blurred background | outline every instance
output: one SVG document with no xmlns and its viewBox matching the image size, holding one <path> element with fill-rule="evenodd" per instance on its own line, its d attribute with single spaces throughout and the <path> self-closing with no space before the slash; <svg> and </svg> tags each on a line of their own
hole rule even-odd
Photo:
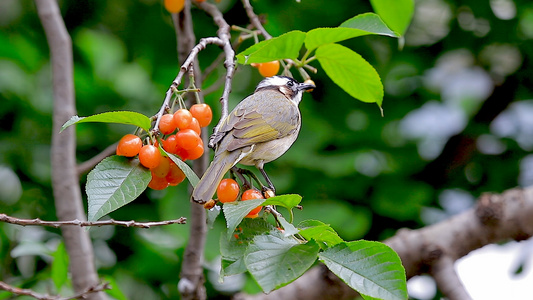
<svg viewBox="0 0 533 300">
<path fill-rule="evenodd" d="M 524 0 L 417 0 L 415 16 L 401 47 L 396 39 L 376 36 L 359 37 L 342 43 L 361 54 L 378 70 L 385 88 L 384 117 L 375 104 L 366 104 L 353 99 L 327 78 L 317 62 L 318 73 L 311 76 L 318 88 L 305 95 L 301 105 L 303 124 L 299 138 L 287 154 L 265 167 L 280 193 L 302 194 L 304 210 L 296 212 L 296 220 L 317 219 L 332 225 L 345 240 L 365 239 L 382 241 L 403 227 L 415 229 L 440 221 L 471 207 L 482 192 L 496 192 L 533 183 L 533 99 L 532 94 L 533 2 Z M 158 111 L 165 93 L 178 71 L 175 35 L 170 17 L 159 0 L 62 0 L 59 4 L 73 42 L 77 109 L 80 116 L 115 110 L 132 110 L 151 116 Z M 25 218 L 56 220 L 51 187 L 50 145 L 52 121 L 52 95 L 49 49 L 32 0 L 1 0 L 0 5 L 0 213 Z M 176 287 L 183 253 L 189 234 L 188 225 L 173 225 L 160 228 L 144 229 L 104 227 L 91 229 L 99 274 L 104 278 L 115 281 L 126 299 L 179 299 Z M 467 257 L 457 264 L 462 279 L 474 299 L 530 298 L 533 294 L 531 263 L 531 241 L 491 246 L 472 259 Z M 37 227 L 21 227 L 0 223 L 0 277 L 16 285 L 46 291 L 52 288 L 49 264 L 60 240 L 60 230 Z M 372 11 L 369 1 L 348 0 L 324 1 L 254 0 L 252 4 L 256 13 L 264 16 L 266 29 L 274 36 L 290 31 L 336 26 L 357 14 Z M 190 214 L 187 184 L 159 191 L 147 190 L 140 198 L 111 214 L 113 219 L 141 221 L 175 219 Z M 209 234 L 205 253 L 208 294 L 210 298 L 224 299 L 236 291 L 259 292 L 254 282 L 245 276 L 230 277 L 222 285 L 218 282 L 219 236 L 225 225 L 220 217 Z M 129 126 L 92 123 L 76 125 L 79 163 L 89 159 L 134 129 Z M 234 79 L 230 107 L 251 93 L 262 77 L 251 66 L 238 66 Z M 221 63 L 205 80 L 206 101 L 215 111 L 215 124 L 218 119 L 222 87 L 216 84 L 225 71 Z M 440 299 L 431 277 L 418 277 L 408 283 L 413 299 Z M 245 26 L 249 22 L 239 0 L 223 0 L 218 4 L 229 24 Z M 203 11 L 192 9 L 196 38 L 216 35 L 217 27 Z M 202 68 L 208 67 L 222 51 L 211 45 L 199 57 Z M 494 289 L 488 296 L 475 289 L 481 283 L 502 290 L 501 298 Z M 246 41 L 237 51 L 245 49 L 252 42 Z M 80 183 L 84 191 L 86 173 Z M 0 292 L 0 300 L 10 297 Z"/>
</svg>

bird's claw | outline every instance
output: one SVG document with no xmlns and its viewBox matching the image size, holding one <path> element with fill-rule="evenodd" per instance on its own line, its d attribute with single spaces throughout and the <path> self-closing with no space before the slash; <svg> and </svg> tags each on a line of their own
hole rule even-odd
<svg viewBox="0 0 533 300">
<path fill-rule="evenodd" d="M 262 188 L 262 192 L 264 196 L 266 199 L 271 198 L 276 196 L 275 191 L 275 189 L 263 186 Z"/>
</svg>

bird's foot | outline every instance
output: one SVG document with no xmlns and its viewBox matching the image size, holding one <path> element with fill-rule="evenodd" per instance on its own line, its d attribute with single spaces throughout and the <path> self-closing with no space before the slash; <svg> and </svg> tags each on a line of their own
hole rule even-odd
<svg viewBox="0 0 533 300">
<path fill-rule="evenodd" d="M 272 187 L 261 186 L 263 187 L 261 189 L 263 194 L 266 199 L 271 198 L 276 196 L 275 191 L 276 190 Z"/>
</svg>

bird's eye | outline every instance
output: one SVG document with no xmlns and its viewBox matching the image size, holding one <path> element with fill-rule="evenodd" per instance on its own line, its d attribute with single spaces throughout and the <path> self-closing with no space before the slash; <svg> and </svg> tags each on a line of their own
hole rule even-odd
<svg viewBox="0 0 533 300">
<path fill-rule="evenodd" d="M 290 87 L 292 87 L 294 83 L 292 81 L 288 81 L 290 82 L 287 82 L 287 85 Z"/>
</svg>

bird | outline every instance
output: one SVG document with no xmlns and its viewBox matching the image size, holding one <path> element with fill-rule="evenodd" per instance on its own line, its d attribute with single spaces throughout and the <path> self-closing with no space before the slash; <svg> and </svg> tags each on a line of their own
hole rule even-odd
<svg viewBox="0 0 533 300">
<path fill-rule="evenodd" d="M 261 173 L 267 182 L 270 189 L 274 192 L 274 186 L 264 170 L 264 165 L 280 157 L 290 148 L 297 138 L 301 125 L 301 115 L 298 107 L 304 91 L 314 89 L 315 85 L 310 80 L 300 83 L 291 77 L 283 76 L 273 76 L 262 79 L 257 86 L 254 93 L 242 100 L 215 129 L 209 140 L 209 147 L 215 150 L 214 158 L 193 190 L 191 198 L 195 202 L 202 204 L 212 199 L 218 185 L 228 171 L 238 163 L 249 166 L 255 166 Z"/>
</svg>

